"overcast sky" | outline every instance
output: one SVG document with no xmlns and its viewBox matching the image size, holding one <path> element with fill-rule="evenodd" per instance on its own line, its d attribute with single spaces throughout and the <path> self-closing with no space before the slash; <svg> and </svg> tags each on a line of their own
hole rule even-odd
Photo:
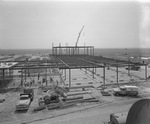
<svg viewBox="0 0 150 124">
<path fill-rule="evenodd" d="M 20 0 L 12 2 L 8 0 L 0 2 L 0 48 L 6 49 L 41 48 L 51 48 L 53 42 L 55 46 L 58 46 L 60 41 L 62 45 L 75 45 L 78 35 L 83 25 L 85 26 L 81 35 L 78 45 L 92 45 L 96 48 L 129 48 L 150 47 L 150 5 L 146 3 L 134 2 L 120 2 L 116 1 L 110 2 L 97 1 L 93 2 L 87 1 L 83 2 L 79 1 L 73 2 L 65 1 L 61 2 L 47 1 L 42 2 L 42 1 L 23 2 Z"/>
</svg>

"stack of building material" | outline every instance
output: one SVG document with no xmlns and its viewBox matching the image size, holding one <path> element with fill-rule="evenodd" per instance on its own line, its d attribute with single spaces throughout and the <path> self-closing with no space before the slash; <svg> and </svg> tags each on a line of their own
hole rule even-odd
<svg viewBox="0 0 150 124">
<path fill-rule="evenodd" d="M 67 94 L 66 103 L 69 104 L 67 103 L 72 103 L 77 104 L 75 103 L 80 103 L 83 102 L 81 103 L 86 102 L 98 102 L 100 101 L 91 95 L 92 93 L 92 91 L 79 91 L 77 92 L 68 92 Z"/>
<path fill-rule="evenodd" d="M 67 97 L 66 101 L 65 99 L 65 103 L 68 103 L 66 104 L 70 103 L 74 103 L 75 104 L 79 102 L 83 101 L 83 96 L 79 95 L 81 96 L 77 95 L 79 96 L 75 96 Z"/>
<path fill-rule="evenodd" d="M 91 94 L 93 92 L 89 91 L 78 91 L 76 92 L 69 92 L 68 91 L 67 96 L 70 96 L 81 95 L 86 94 Z"/>
<path fill-rule="evenodd" d="M 74 96 L 66 96 L 68 97 L 64 100 L 66 101 L 79 99 L 83 99 L 83 96 L 81 95 L 76 95 Z"/>
</svg>

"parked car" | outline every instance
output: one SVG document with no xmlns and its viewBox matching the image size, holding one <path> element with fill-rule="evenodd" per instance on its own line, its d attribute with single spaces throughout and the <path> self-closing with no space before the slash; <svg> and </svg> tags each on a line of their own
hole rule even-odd
<svg viewBox="0 0 150 124">
<path fill-rule="evenodd" d="M 31 102 L 31 98 L 29 94 L 20 94 L 20 98 L 16 106 L 16 111 L 23 110 L 28 110 L 30 105 L 32 101 Z"/>
</svg>

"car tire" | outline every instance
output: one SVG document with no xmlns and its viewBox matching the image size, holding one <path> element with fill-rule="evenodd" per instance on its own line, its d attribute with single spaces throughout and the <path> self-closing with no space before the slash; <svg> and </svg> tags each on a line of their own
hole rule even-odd
<svg viewBox="0 0 150 124">
<path fill-rule="evenodd" d="M 116 96 L 120 96 L 119 95 L 118 91 L 116 94 L 115 92 Z"/>
</svg>

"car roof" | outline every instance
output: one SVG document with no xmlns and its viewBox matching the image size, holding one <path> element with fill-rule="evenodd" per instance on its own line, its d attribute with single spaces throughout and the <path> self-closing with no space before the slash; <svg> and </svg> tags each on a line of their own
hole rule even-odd
<svg viewBox="0 0 150 124">
<path fill-rule="evenodd" d="M 123 85 L 127 88 L 137 88 L 137 86 L 135 86 Z"/>
</svg>

